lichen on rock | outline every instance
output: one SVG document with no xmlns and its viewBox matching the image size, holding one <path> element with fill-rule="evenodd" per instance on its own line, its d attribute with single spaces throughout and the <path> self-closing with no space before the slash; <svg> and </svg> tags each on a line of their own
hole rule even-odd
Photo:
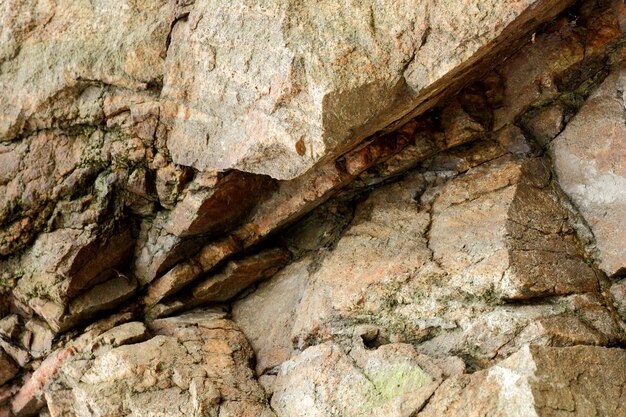
<svg viewBox="0 0 626 417">
<path fill-rule="evenodd" d="M 0 417 L 193 416 L 232 417 L 359 416 L 624 416 L 626 324 L 625 229 L 624 65 L 626 54 L 626 8 L 620 0 L 351 1 L 340 4 L 326 1 L 100 0 L 7 0 L 0 3 Z"/>
</svg>

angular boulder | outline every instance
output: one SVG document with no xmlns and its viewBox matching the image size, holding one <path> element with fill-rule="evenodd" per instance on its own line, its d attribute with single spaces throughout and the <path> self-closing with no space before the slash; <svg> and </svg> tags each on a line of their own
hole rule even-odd
<svg viewBox="0 0 626 417">
<path fill-rule="evenodd" d="M 168 143 L 174 162 L 204 170 L 234 168 L 287 180 L 299 176 L 321 160 L 330 158 L 349 149 L 362 139 L 400 119 L 425 102 L 420 111 L 435 103 L 432 99 L 467 73 L 478 60 L 497 53 L 501 48 L 561 11 L 571 1 L 517 0 L 513 1 L 491 0 L 476 2 L 457 0 L 447 2 L 415 1 L 399 4 L 392 1 L 361 1 L 338 5 L 330 1 L 308 3 L 281 1 L 237 1 L 226 4 L 215 0 L 195 1 L 185 19 L 180 19 L 173 28 L 166 63 L 163 98 L 175 104 L 176 111 L 168 122 L 173 127 Z"/>
<path fill-rule="evenodd" d="M 196 416 L 275 416 L 266 404 L 264 391 L 253 378 L 253 372 L 249 367 L 253 353 L 241 331 L 219 311 L 203 310 L 188 313 L 182 316 L 153 321 L 151 328 L 154 337 L 146 339 L 144 326 L 130 323 L 110 330 L 97 339 L 98 348 L 92 354 L 86 352 L 68 359 L 59 370 L 56 383 L 42 390 L 50 410 L 55 410 L 54 417 L 72 414 L 77 417 L 122 415 L 145 416 L 171 416 L 175 415 Z"/>
<path fill-rule="evenodd" d="M 626 384 L 626 350 L 584 346 L 560 348 L 530 346 L 525 348 L 489 369 L 472 374 L 455 377 L 444 382 L 419 416 L 426 417 L 462 415 L 469 417 L 497 416 L 508 417 L 535 417 L 600 416 L 621 417 L 626 415 L 624 391 Z"/>
<path fill-rule="evenodd" d="M 626 268 L 626 95 L 626 66 L 609 75 L 597 91 L 592 94 L 575 117 L 569 123 L 563 132 L 553 140 L 550 148 L 559 183 L 578 208 L 592 230 L 596 240 L 600 267 L 610 276 Z"/>
</svg>

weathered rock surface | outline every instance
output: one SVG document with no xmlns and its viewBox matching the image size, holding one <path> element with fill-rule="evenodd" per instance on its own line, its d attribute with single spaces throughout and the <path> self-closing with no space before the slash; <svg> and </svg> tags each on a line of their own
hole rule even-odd
<svg viewBox="0 0 626 417">
<path fill-rule="evenodd" d="M 489 369 L 472 374 L 455 377 L 444 382 L 424 410 L 419 416 L 463 415 L 468 416 L 481 416 L 496 415 L 505 417 L 512 416 L 544 417 L 551 416 L 612 416 L 617 417 L 626 415 L 624 389 L 626 382 L 626 350 L 579 346 L 567 348 L 557 348 L 532 346 L 525 348 Z"/>
<path fill-rule="evenodd" d="M 210 277 L 192 288 L 192 293 L 195 298 L 204 302 L 221 302 L 229 300 L 246 288 L 253 284 L 273 276 L 288 260 L 290 256 L 290 252 L 286 249 L 277 248 L 264 251 L 239 261 L 230 261 L 220 273 Z"/>
<path fill-rule="evenodd" d="M 178 317 L 154 321 L 151 326 L 154 336 L 145 341 L 145 326 L 130 323 L 111 329 L 97 338 L 93 347 L 65 358 L 54 377 L 54 383 L 46 382 L 45 402 L 52 416 L 100 416 L 121 415 L 144 416 L 148 415 L 229 416 L 270 416 L 274 415 L 267 405 L 264 391 L 252 378 L 253 373 L 249 366 L 253 354 L 240 330 L 218 311 L 197 311 Z M 26 416 L 34 413 L 22 411 L 15 414 Z"/>
<path fill-rule="evenodd" d="M 339 346 L 331 344 L 321 344 L 311 348 L 283 363 L 276 379 L 272 401 L 272 406 L 280 416 L 327 416 L 331 415 L 368 416 L 381 415 L 397 417 L 414 415 L 425 403 L 435 391 L 441 382 L 442 372 L 429 358 L 416 353 L 412 346 L 403 344 L 390 344 L 370 352 L 363 347 L 353 350 L 348 354 L 344 353 Z"/>
<path fill-rule="evenodd" d="M 576 205 L 588 223 L 596 238 L 600 267 L 609 275 L 615 274 L 626 267 L 626 95 L 626 67 L 609 75 L 597 91 L 592 94 L 575 117 L 569 123 L 563 132 L 555 138 L 550 147 L 560 185 Z"/>
<path fill-rule="evenodd" d="M 621 416 L 624 389 L 623 348 L 626 344 L 626 292 L 619 181 L 622 155 L 626 6 L 620 0 L 581 0 L 534 33 L 540 23 L 571 3 L 565 0 L 479 1 L 353 2 L 339 6 L 328 3 L 176 1 L 8 1 L 0 6 L 0 416 L 231 416 L 587 415 Z"/>
<path fill-rule="evenodd" d="M 293 336 L 303 345 L 337 334 L 350 333 L 351 324 L 363 320 L 379 323 L 383 332 L 425 337 L 435 330 L 456 333 L 461 326 L 469 344 L 476 324 L 463 310 L 470 305 L 492 315 L 492 323 L 498 315 L 515 316 L 514 309 L 507 312 L 490 301 L 534 298 L 598 290 L 597 277 L 584 261 L 567 226 L 567 214 L 558 204 L 549 184 L 549 174 L 541 158 L 519 162 L 503 157 L 473 169 L 453 180 L 429 187 L 425 183 L 428 175 L 414 174 L 403 181 L 377 190 L 357 208 L 356 217 L 333 251 L 324 258 L 318 270 L 311 275 L 296 316 Z M 519 325 L 530 318 L 520 308 Z M 533 307 L 546 314 L 554 307 Z M 471 320 L 463 326 L 459 321 Z"/>
<path fill-rule="evenodd" d="M 335 3 L 298 4 L 282 1 L 239 2 L 227 5 L 208 0 L 195 3 L 186 18 L 174 26 L 164 81 L 164 97 L 176 103 L 177 111 L 168 145 L 175 162 L 201 169 L 236 169 L 269 175 L 275 178 L 290 179 L 302 174 L 319 161 L 348 149 L 360 140 L 406 115 L 464 73 L 476 60 L 492 51 L 487 47 L 520 35 L 535 25 L 552 17 L 567 5 L 569 1 L 486 1 L 479 3 L 455 1 L 442 4 L 425 0 L 399 5 L 393 2 L 354 2 L 337 7 Z"/>
<path fill-rule="evenodd" d="M 19 368 L 13 361 L 4 351 L 0 350 L 0 385 L 2 385 L 17 375 Z"/>
<path fill-rule="evenodd" d="M 289 359 L 293 350 L 291 335 L 295 313 L 299 304 L 309 276 L 308 268 L 311 264 L 311 259 L 303 259 L 288 266 L 273 277 L 269 282 L 261 284 L 258 289 L 248 296 L 233 304 L 233 319 L 242 329 L 256 353 L 256 370 L 259 375 Z"/>
<path fill-rule="evenodd" d="M 89 124 L 102 117 L 97 105 L 98 95 L 87 97 L 83 95 L 92 85 L 97 87 L 109 85 L 140 90 L 145 89 L 162 77 L 169 26 L 174 17 L 173 2 L 158 0 L 145 2 L 139 7 L 133 3 L 120 2 L 116 5 L 75 0 L 67 2 L 9 0 L 2 3 L 2 11 L 0 63 L 2 67 L 0 78 L 0 140 L 11 140 L 32 131 L 60 126 L 74 118 L 73 123 Z"/>
</svg>

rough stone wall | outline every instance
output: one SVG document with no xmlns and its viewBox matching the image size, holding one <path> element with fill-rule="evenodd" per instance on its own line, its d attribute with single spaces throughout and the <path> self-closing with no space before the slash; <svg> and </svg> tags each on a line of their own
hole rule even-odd
<svg viewBox="0 0 626 417">
<path fill-rule="evenodd" d="M 626 416 L 626 7 L 622 1 L 501 1 L 327 2 L 99 1 L 6 0 L 0 8 L 0 417 L 225 416 Z"/>
</svg>

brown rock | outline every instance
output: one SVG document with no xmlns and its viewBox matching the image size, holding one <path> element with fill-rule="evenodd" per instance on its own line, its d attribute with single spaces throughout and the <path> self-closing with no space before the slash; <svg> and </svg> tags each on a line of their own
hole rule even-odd
<svg viewBox="0 0 626 417">
<path fill-rule="evenodd" d="M 135 292 L 137 285 L 133 278 L 119 274 L 115 272 L 112 278 L 107 281 L 92 288 L 72 301 L 69 307 L 69 314 L 63 327 L 67 328 L 71 324 L 72 326 L 86 319 L 93 317 L 94 313 L 110 310 L 130 298 Z"/>
<path fill-rule="evenodd" d="M 537 417 L 599 415 L 617 417 L 626 415 L 623 405 L 623 387 L 626 382 L 626 354 L 625 350 L 583 346 L 566 348 L 532 347 L 525 348 L 489 369 L 472 374 L 452 378 L 444 382 L 419 416 L 465 415 L 469 417 L 495 415 L 506 417 L 519 416 Z"/>
<path fill-rule="evenodd" d="M 2 88 L 0 106 L 4 109 L 0 121 L 0 140 L 9 140 L 26 131 L 52 127 L 54 122 L 71 120 L 75 123 L 94 124 L 103 110 L 80 104 L 81 92 L 91 85 L 110 84 L 124 88 L 138 90 L 162 76 L 169 25 L 173 16 L 173 6 L 167 2 L 153 1 L 146 3 L 144 8 L 127 10 L 96 8 L 77 2 L 59 4 L 15 1 L 11 0 L 2 16 L 3 39 L 6 39 L 0 52 L 0 61 L 9 65 L 3 72 L 0 81 Z M 47 37 L 50 30 L 56 34 L 54 38 Z M 97 94 L 94 100 L 84 100 L 91 104 L 98 99 Z M 44 70 L 49 76 L 40 77 Z M 72 105 L 75 100 L 80 103 Z"/>
<path fill-rule="evenodd" d="M 179 204 L 173 209 L 165 226 L 165 232 L 181 237 L 187 237 L 197 235 L 213 235 L 220 234 L 237 225 L 247 215 L 263 196 L 263 194 L 269 192 L 273 183 L 268 177 L 243 173 L 235 171 L 226 175 L 210 189 L 193 192 L 189 191 Z"/>
<path fill-rule="evenodd" d="M 399 133 L 395 133 L 376 138 L 373 142 L 358 150 L 350 153 L 344 156 L 345 160 L 345 169 L 351 175 L 357 175 L 366 169 L 381 162 L 391 157 L 399 152 L 411 142 L 412 130 L 405 125 L 403 129 L 408 130 L 409 135 Z"/>
<path fill-rule="evenodd" d="M 150 307 L 164 298 L 176 292 L 200 276 L 203 271 L 202 266 L 193 260 L 188 262 L 179 263 L 164 275 L 154 281 L 148 288 L 147 294 L 144 298 L 144 303 Z"/>
<path fill-rule="evenodd" d="M 309 276 L 308 268 L 311 264 L 311 260 L 305 258 L 289 265 L 280 271 L 270 280 L 260 284 L 258 289 L 244 298 L 235 302 L 232 309 L 233 320 L 239 325 L 246 336 L 255 352 L 256 360 L 256 371 L 259 376 L 290 358 L 293 348 L 291 336 L 294 320 L 294 316 Z"/>
<path fill-rule="evenodd" d="M 105 240 L 97 240 L 83 247 L 77 252 L 71 265 L 67 272 L 59 271 L 60 273 L 64 273 L 71 278 L 67 292 L 70 297 L 74 296 L 84 289 L 100 279 L 102 279 L 101 275 L 111 269 L 120 267 L 127 263 L 133 252 L 135 242 L 131 234 L 129 229 L 124 229 Z"/>
<path fill-rule="evenodd" d="M 284 181 L 279 183 L 277 191 L 269 198 L 258 206 L 248 223 L 237 229 L 234 233 L 243 243 L 245 247 L 249 247 L 278 229 L 292 223 L 321 204 L 334 194 L 338 189 L 346 185 L 353 177 L 338 168 L 334 162 L 320 167 L 316 170 L 290 181 Z"/>
<path fill-rule="evenodd" d="M 238 252 L 242 249 L 240 243 L 232 237 L 228 237 L 220 241 L 212 243 L 203 247 L 199 252 L 195 258 L 202 268 L 203 272 L 208 272 L 227 258 Z"/>
<path fill-rule="evenodd" d="M 557 103 L 552 105 L 529 111 L 530 114 L 525 115 L 525 128 L 529 130 L 540 145 L 545 146 L 549 145 L 552 140 L 562 131 L 565 125 L 565 110 L 560 103 Z"/>
<path fill-rule="evenodd" d="M 241 246 L 233 237 L 229 237 L 223 240 L 209 244 L 203 247 L 200 252 L 187 262 L 180 263 L 165 274 L 150 284 L 144 301 L 147 305 L 151 305 L 155 304 L 164 298 L 178 291 L 188 284 L 200 277 L 202 274 L 210 271 L 217 265 L 222 262 L 227 258 L 241 250 Z"/>
<path fill-rule="evenodd" d="M 552 142 L 551 151 L 559 183 L 578 208 L 592 230 L 596 240 L 600 266 L 609 276 L 626 267 L 626 156 L 626 128 L 624 123 L 626 112 L 622 95 L 626 88 L 626 68 L 613 72 L 587 101 L 561 134 Z"/>
<path fill-rule="evenodd" d="M 235 261 L 230 261 L 221 272 L 216 275 L 210 277 L 203 282 L 193 287 L 192 292 L 195 298 L 204 302 L 221 302 L 229 300 L 246 288 L 255 283 L 268 278 L 275 274 L 289 259 L 291 255 L 287 249 L 275 248 Z"/>
<path fill-rule="evenodd" d="M 109 310 L 119 305 L 130 298 L 135 292 L 137 284 L 134 278 L 125 276 L 120 274 L 116 271 L 108 271 L 108 280 L 91 288 L 73 300 L 69 304 L 67 312 L 60 306 L 52 302 L 40 299 L 32 299 L 29 304 L 39 315 L 45 319 L 52 330 L 57 333 L 66 331 L 93 318 L 95 314 Z"/>
<path fill-rule="evenodd" d="M 19 390 L 20 385 L 21 381 L 18 379 L 9 384 L 5 384 L 0 387 L 0 409 L 2 409 L 1 407 L 6 407 L 7 410 L 10 411 L 10 405 L 7 406 L 11 399 Z"/>
<path fill-rule="evenodd" d="M 484 134 L 487 129 L 477 120 L 476 120 L 465 111 L 459 101 L 455 100 L 452 103 L 445 107 L 442 113 L 442 125 L 445 131 L 447 146 L 451 147 L 474 140 Z"/>
<path fill-rule="evenodd" d="M 8 380 L 9 381 L 17 375 L 19 371 L 19 368 L 13 361 L 4 351 L 0 349 L 0 386 L 5 384 Z"/>
<path fill-rule="evenodd" d="M 140 226 L 140 230 L 133 260 L 132 271 L 142 285 L 148 284 L 156 278 L 171 269 L 175 264 L 191 256 L 202 246 L 202 243 L 195 239 L 184 240 L 174 235 L 168 233 L 163 230 L 168 217 L 168 212 L 159 212 L 154 219 L 146 219 L 141 222 Z"/>
<path fill-rule="evenodd" d="M 17 297 L 27 301 L 31 307 L 38 309 L 38 313 L 48 321 L 58 320 L 66 305 L 68 297 L 74 297 L 82 290 L 107 279 L 112 270 L 121 267 L 131 256 L 134 243 L 129 231 L 124 229 L 119 233 L 108 236 L 99 236 L 95 231 L 71 229 L 60 229 L 41 235 L 21 260 L 23 268 L 26 272 L 19 281 L 15 293 Z M 43 304 L 46 311 L 41 311 Z M 42 298 L 46 301 L 37 301 Z"/>
</svg>

